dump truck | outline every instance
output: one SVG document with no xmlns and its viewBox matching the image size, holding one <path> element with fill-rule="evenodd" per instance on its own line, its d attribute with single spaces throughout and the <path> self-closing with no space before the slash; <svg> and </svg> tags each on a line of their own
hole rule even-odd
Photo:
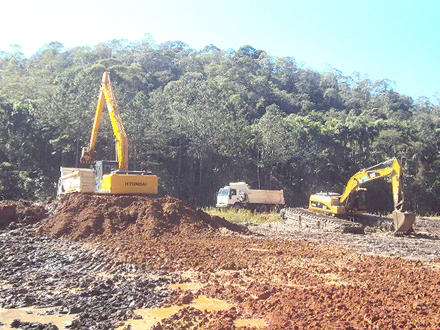
<svg viewBox="0 0 440 330">
<path fill-rule="evenodd" d="M 157 176 L 145 171 L 137 171 L 129 170 L 128 161 L 128 139 L 124 128 L 113 92 L 110 80 L 110 72 L 104 72 L 102 79 L 100 91 L 89 146 L 82 148 L 82 152 L 80 160 L 81 164 L 87 164 L 92 165 L 90 169 L 85 168 L 65 167 L 60 168 L 61 174 L 58 184 L 57 195 L 76 192 L 81 193 L 124 194 L 157 194 L 158 190 L 158 181 Z M 95 147 L 96 141 L 104 106 L 106 104 L 116 142 L 116 160 L 96 160 L 96 152 Z"/>
<path fill-rule="evenodd" d="M 244 182 L 233 182 L 228 185 L 218 190 L 216 208 L 235 208 L 237 209 L 242 208 L 252 210 L 256 210 L 260 212 L 265 212 L 276 209 L 277 207 L 285 204 L 283 190 L 268 190 L 252 189 Z"/>
</svg>

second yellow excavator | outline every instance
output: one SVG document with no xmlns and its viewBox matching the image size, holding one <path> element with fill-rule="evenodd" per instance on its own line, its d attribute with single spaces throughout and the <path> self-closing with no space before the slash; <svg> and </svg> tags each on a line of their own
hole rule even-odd
<svg viewBox="0 0 440 330">
<path fill-rule="evenodd" d="M 58 194 L 62 194 L 74 192 L 91 193 L 128 194 L 157 194 L 158 190 L 158 181 L 157 176 L 147 172 L 139 171 L 130 171 L 128 168 L 128 139 L 122 123 L 113 92 L 110 80 L 110 72 L 104 72 L 96 111 L 89 146 L 83 148 L 80 162 L 86 164 L 94 164 L 94 169 L 61 167 L 61 176 L 58 187 Z M 96 161 L 96 156 L 95 145 L 104 106 L 106 102 L 116 142 L 116 147 L 117 161 L 112 161 L 106 160 Z"/>
<path fill-rule="evenodd" d="M 366 205 L 366 190 L 360 186 L 370 181 L 386 177 L 391 177 L 394 207 L 393 216 L 393 220 L 394 228 L 396 233 L 406 233 L 412 230 L 412 226 L 415 220 L 415 214 L 403 211 L 403 206 L 404 200 L 401 181 L 402 173 L 402 169 L 396 158 L 393 158 L 369 168 L 361 170 L 351 177 L 348 182 L 342 195 L 335 193 L 320 193 L 311 195 L 309 202 L 309 210 L 320 212 L 342 217 L 347 217 L 367 212 Z"/>
</svg>

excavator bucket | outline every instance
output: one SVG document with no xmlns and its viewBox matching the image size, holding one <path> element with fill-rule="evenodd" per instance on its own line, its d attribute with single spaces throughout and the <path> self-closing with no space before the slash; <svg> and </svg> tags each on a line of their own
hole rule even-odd
<svg viewBox="0 0 440 330">
<path fill-rule="evenodd" d="M 85 147 L 83 148 L 82 149 L 82 153 L 80 159 L 80 163 L 85 164 L 94 164 L 96 160 L 96 151 L 94 150 L 89 151 L 89 148 Z"/>
<path fill-rule="evenodd" d="M 412 226 L 415 221 L 415 214 L 410 212 L 405 212 L 398 210 L 394 210 L 393 213 L 393 222 L 395 233 L 396 234 L 407 234 L 412 232 L 413 230 Z"/>
</svg>

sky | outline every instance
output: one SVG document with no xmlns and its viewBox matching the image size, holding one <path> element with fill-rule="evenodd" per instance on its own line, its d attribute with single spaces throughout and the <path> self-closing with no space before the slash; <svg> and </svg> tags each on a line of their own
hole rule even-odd
<svg viewBox="0 0 440 330">
<path fill-rule="evenodd" d="M 25 56 L 29 57 L 46 44 L 53 41 L 61 42 L 65 48 L 87 45 L 91 46 L 114 39 L 126 39 L 132 43 L 151 37 L 158 43 L 180 40 L 196 50 L 212 44 L 222 49 L 237 49 L 246 45 L 263 50 L 273 57 L 292 57 L 298 62 L 319 72 L 325 72 L 332 68 L 337 69 L 347 76 L 355 72 L 372 80 L 388 79 L 395 82 L 394 89 L 399 93 L 413 97 L 425 96 L 433 100 L 439 98 L 440 56 L 440 0 L 235 0 L 21 0 L 1 0 L 0 5 L 2 16 L 0 22 L 0 51 L 10 52 L 12 43 L 19 45 Z"/>
</svg>

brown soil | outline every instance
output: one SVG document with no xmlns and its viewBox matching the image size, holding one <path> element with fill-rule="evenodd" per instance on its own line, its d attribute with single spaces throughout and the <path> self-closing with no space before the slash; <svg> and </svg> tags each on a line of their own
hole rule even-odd
<svg viewBox="0 0 440 330">
<path fill-rule="evenodd" d="M 166 235 L 178 235 L 190 237 L 195 234 L 207 234 L 212 233 L 221 226 L 238 231 L 247 231 L 244 227 L 232 224 L 219 217 L 212 217 L 206 213 L 189 206 L 178 199 L 170 197 L 162 198 L 152 198 L 140 196 L 121 196 L 73 194 L 63 196 L 54 203 L 55 209 L 53 215 L 49 217 L 40 228 L 41 231 L 55 236 L 69 238 L 74 240 L 89 239 L 95 237 L 102 239 L 113 238 L 128 239 L 152 239 Z"/>
<path fill-rule="evenodd" d="M 213 217 L 174 198 L 155 198 L 124 196 L 69 195 L 62 198 L 51 206 L 56 207 L 53 214 L 41 222 L 39 233 L 95 244 L 120 260 L 135 263 L 147 269 L 166 270 L 181 282 L 195 281 L 205 285 L 200 289 L 191 291 L 179 289 L 167 300 L 166 305 L 187 304 L 199 295 L 225 300 L 233 305 L 232 309 L 225 311 L 201 311 L 188 306 L 182 309 L 176 314 L 155 325 L 153 329 L 235 329 L 234 320 L 241 318 L 255 318 L 265 320 L 267 329 L 440 329 L 440 258 L 422 261 L 362 254 L 358 251 L 341 247 L 340 242 L 330 240 L 310 240 L 305 237 L 254 235 L 242 226 L 234 225 L 221 218 Z M 363 237 L 344 234 L 338 238 Z M 432 244 L 440 245 L 437 239 Z"/>
<path fill-rule="evenodd" d="M 0 202 L 0 228 L 8 227 L 12 229 L 22 225 L 34 224 L 38 222 L 43 219 L 46 215 L 47 211 L 46 205 L 44 204 L 27 201 L 19 200 L 21 201 L 10 201 L 9 200 Z"/>
<path fill-rule="evenodd" d="M 250 233 L 245 227 L 230 223 L 219 217 L 213 217 L 184 203 L 178 199 L 170 197 L 162 198 L 152 198 L 140 196 L 77 195 L 62 196 L 56 203 L 56 209 L 53 215 L 44 220 L 39 229 L 39 234 L 47 234 L 79 241 L 98 242 L 122 261 L 137 263 L 147 268 L 171 270 L 182 269 L 190 269 L 203 264 L 213 269 L 229 267 L 235 267 L 227 261 L 228 265 L 224 265 L 225 260 L 213 258 L 219 248 L 209 242 L 222 232 L 235 233 Z M 176 263 L 175 256 L 181 256 L 180 260 Z"/>
</svg>

